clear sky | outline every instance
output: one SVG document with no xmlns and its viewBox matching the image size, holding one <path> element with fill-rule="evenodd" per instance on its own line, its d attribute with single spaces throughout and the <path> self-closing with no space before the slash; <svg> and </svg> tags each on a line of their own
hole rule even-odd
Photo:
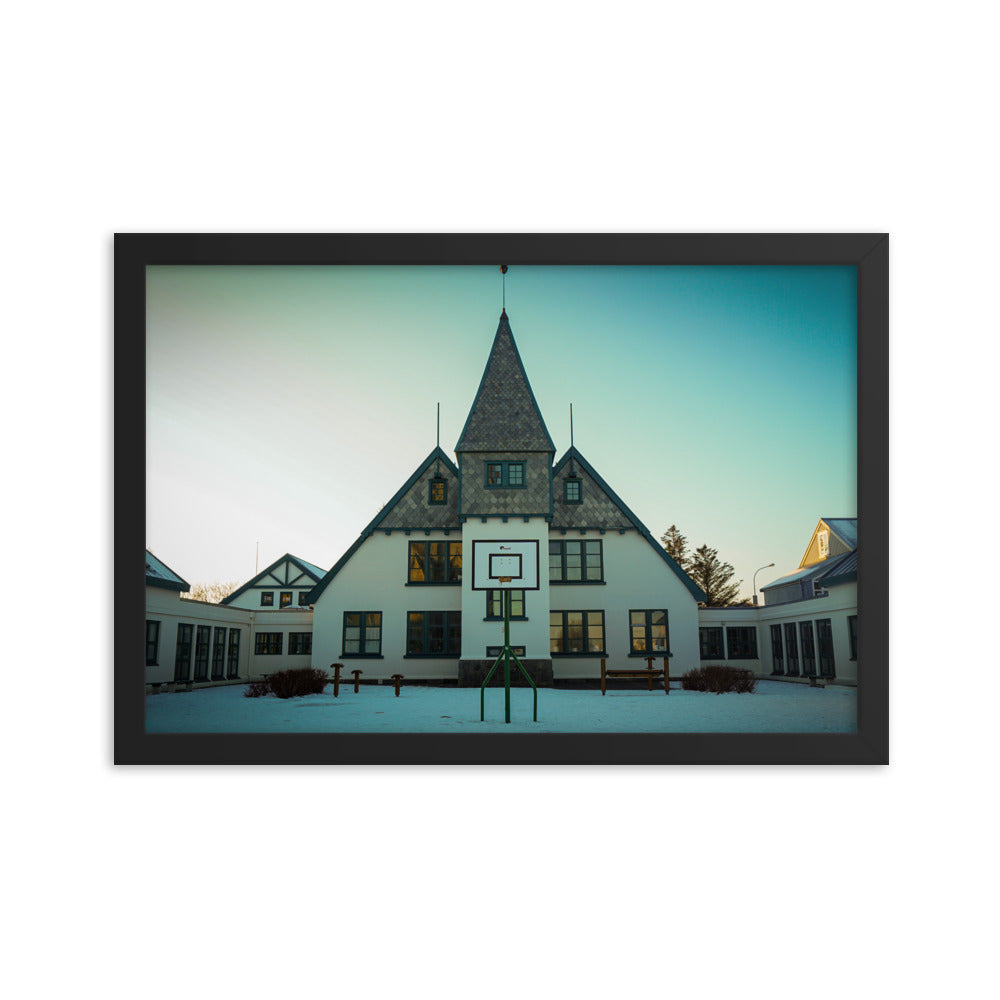
<svg viewBox="0 0 1000 1000">
<path fill-rule="evenodd" d="M 436 445 L 436 404 L 441 403 L 441 447 L 452 456 L 486 363 L 502 307 L 499 266 L 297 267 L 158 266 L 147 268 L 147 547 L 190 583 L 248 579 L 254 574 L 258 541 L 260 570 L 287 551 L 328 569 Z M 570 443 L 569 406 L 573 404 L 575 446 L 657 537 L 674 522 L 693 548 L 707 542 L 734 566 L 748 596 L 756 568 L 775 562 L 756 577 L 759 586 L 797 567 L 817 518 L 856 516 L 856 275 L 851 266 L 632 267 L 512 267 L 507 274 L 506 305 L 515 341 L 559 458 Z"/>
</svg>

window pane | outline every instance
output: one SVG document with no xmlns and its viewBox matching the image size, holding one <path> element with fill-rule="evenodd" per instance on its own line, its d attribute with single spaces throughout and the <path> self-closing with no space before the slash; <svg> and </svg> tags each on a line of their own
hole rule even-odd
<svg viewBox="0 0 1000 1000">
<path fill-rule="evenodd" d="M 409 543 L 409 580 L 412 582 L 421 582 L 425 580 L 425 547 L 423 543 L 415 542 Z"/>
<path fill-rule="evenodd" d="M 431 582 L 443 582 L 445 578 L 445 543 L 441 542 L 428 542 L 427 573 L 427 580 Z"/>
<path fill-rule="evenodd" d="M 508 468 L 508 484 L 511 486 L 521 486 L 524 482 L 524 463 L 509 463 Z"/>
<path fill-rule="evenodd" d="M 454 542 L 449 544 L 449 579 L 453 582 L 460 582 L 462 578 L 462 542 Z"/>
</svg>

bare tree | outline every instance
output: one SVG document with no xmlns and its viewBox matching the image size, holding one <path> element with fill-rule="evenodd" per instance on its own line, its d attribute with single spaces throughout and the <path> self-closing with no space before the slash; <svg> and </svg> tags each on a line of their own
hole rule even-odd
<svg viewBox="0 0 1000 1000">
<path fill-rule="evenodd" d="M 180 595 L 182 599 L 197 600 L 217 604 L 236 590 L 239 586 L 239 581 L 229 581 L 227 582 L 199 583 L 192 585 L 191 590 Z"/>
</svg>

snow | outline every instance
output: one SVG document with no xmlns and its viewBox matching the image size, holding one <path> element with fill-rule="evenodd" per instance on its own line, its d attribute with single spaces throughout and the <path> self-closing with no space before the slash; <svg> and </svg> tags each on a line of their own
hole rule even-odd
<svg viewBox="0 0 1000 1000">
<path fill-rule="evenodd" d="M 243 685 L 201 689 L 192 692 L 146 695 L 146 731 L 152 733 L 260 733 L 277 732 L 396 733 L 403 732 L 628 733 L 717 732 L 750 733 L 855 732 L 858 695 L 853 687 L 812 688 L 805 685 L 760 680 L 754 694 L 709 694 L 672 689 L 669 697 L 660 690 L 611 690 L 603 697 L 598 690 L 539 689 L 537 723 L 532 721 L 532 691 L 520 688 L 511 690 L 511 724 L 504 724 L 504 689 L 490 688 L 486 693 L 486 722 L 480 722 L 480 689 L 403 686 L 397 699 L 391 685 L 364 685 L 356 695 L 351 685 L 342 686 L 337 699 L 329 686 L 324 694 L 291 699 L 245 698 Z"/>
</svg>

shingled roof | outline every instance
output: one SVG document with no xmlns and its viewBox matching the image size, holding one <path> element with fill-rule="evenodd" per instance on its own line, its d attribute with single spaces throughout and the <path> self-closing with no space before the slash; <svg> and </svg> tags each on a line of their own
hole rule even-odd
<svg viewBox="0 0 1000 1000">
<path fill-rule="evenodd" d="M 554 452 L 555 448 L 546 428 L 529 383 L 512 334 L 507 314 L 503 310 L 480 385 L 458 442 L 454 451 L 497 452 Z"/>
</svg>

